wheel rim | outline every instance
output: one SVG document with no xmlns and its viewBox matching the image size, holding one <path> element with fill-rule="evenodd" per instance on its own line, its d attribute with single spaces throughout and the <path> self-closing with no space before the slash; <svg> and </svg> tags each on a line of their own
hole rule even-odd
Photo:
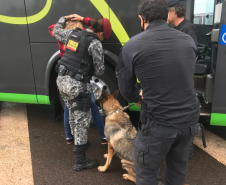
<svg viewBox="0 0 226 185">
<path fill-rule="evenodd" d="M 91 82 L 92 86 L 92 89 L 94 93 L 95 98 L 98 99 L 99 99 L 99 98 L 101 95 L 103 89 L 107 92 L 105 93 L 110 93 L 109 87 L 108 86 L 106 82 L 105 82 L 101 79 L 95 76 L 93 76 L 90 82 Z"/>
</svg>

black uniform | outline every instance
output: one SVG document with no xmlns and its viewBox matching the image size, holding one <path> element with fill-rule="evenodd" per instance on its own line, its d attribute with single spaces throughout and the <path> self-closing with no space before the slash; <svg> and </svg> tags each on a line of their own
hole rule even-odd
<svg viewBox="0 0 226 185">
<path fill-rule="evenodd" d="M 143 92 L 143 101 L 147 106 L 147 120 L 142 124 L 137 136 L 135 143 L 135 156 L 136 184 L 140 185 L 144 185 L 148 184 L 157 185 L 157 175 L 160 165 L 162 156 L 166 156 L 165 185 L 182 185 L 186 174 L 189 150 L 194 136 L 197 132 L 197 123 L 199 116 L 199 105 L 194 88 L 193 81 L 193 77 L 195 65 L 196 51 L 196 47 L 191 37 L 181 32 L 169 27 L 164 21 L 154 21 L 147 27 L 146 31 L 135 36 L 128 42 L 124 46 L 121 53 L 116 70 L 120 91 L 124 97 L 129 102 L 138 102 L 140 99 L 139 92 L 135 86 L 137 77 L 139 79 Z"/>
<path fill-rule="evenodd" d="M 179 25 L 174 28 L 185 33 L 191 36 L 193 39 L 197 47 L 198 45 L 198 33 L 196 28 L 192 23 L 185 19 L 179 24 Z"/>
</svg>

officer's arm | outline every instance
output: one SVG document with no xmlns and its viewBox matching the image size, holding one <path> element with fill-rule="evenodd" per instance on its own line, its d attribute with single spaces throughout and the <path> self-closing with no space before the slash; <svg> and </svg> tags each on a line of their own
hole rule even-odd
<svg viewBox="0 0 226 185">
<path fill-rule="evenodd" d="M 72 14 L 64 17 L 69 18 L 73 21 L 82 21 L 85 25 L 90 26 L 91 26 L 91 22 L 92 18 L 88 17 L 83 17 L 77 14 Z"/>
<path fill-rule="evenodd" d="M 187 30 L 187 34 L 191 36 L 192 37 L 194 42 L 195 42 L 196 48 L 198 45 L 198 35 L 197 31 L 195 27 L 191 27 L 191 28 Z"/>
<path fill-rule="evenodd" d="M 88 17 L 84 17 L 83 19 L 83 23 L 88 26 L 91 26 L 91 22 L 92 18 Z"/>
<path fill-rule="evenodd" d="M 52 37 L 54 37 L 53 30 L 56 24 L 54 24 L 50 26 L 49 25 L 48 30 Z"/>
<path fill-rule="evenodd" d="M 53 33 L 55 37 L 58 41 L 63 42 L 65 45 L 66 43 L 68 38 L 72 31 L 70 30 L 65 30 L 63 29 L 65 25 L 66 21 L 67 20 L 63 17 L 61 17 L 59 21 L 56 24 L 53 30 Z"/>
<path fill-rule="evenodd" d="M 198 52 L 198 47 L 197 49 L 198 42 L 195 42 L 194 38 L 192 38 L 192 36 L 188 34 L 190 37 L 188 43 L 189 41 L 194 50 L 196 56 L 195 61 L 196 62 L 198 58 L 199 53 Z M 195 38 L 197 38 L 196 36 Z M 194 31 L 194 33 L 195 33 L 195 32 Z"/>
<path fill-rule="evenodd" d="M 141 96 L 139 94 L 139 90 L 135 87 L 136 83 L 136 78 L 132 65 L 132 61 L 123 61 L 122 52 L 120 54 L 116 69 L 116 77 L 117 75 L 119 89 L 124 98 L 129 102 L 138 102 L 141 100 Z"/>
<path fill-rule="evenodd" d="M 97 75 L 103 75 L 105 70 L 104 61 L 103 48 L 101 43 L 97 39 L 93 39 L 88 48 L 89 55 L 91 55 L 93 59 L 94 69 L 94 74 Z"/>
</svg>

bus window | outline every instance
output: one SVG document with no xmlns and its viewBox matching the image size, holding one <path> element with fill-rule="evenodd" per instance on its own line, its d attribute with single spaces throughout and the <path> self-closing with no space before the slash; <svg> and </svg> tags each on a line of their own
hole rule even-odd
<svg viewBox="0 0 226 185">
<path fill-rule="evenodd" d="M 213 20 L 214 4 L 214 0 L 195 0 L 194 9 L 194 18 L 193 22 L 194 24 L 209 25 L 213 25 Z"/>
</svg>

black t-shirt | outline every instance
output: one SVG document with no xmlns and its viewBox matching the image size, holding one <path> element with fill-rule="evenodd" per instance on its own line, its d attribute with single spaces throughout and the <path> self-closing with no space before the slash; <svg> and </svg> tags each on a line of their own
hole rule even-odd
<svg viewBox="0 0 226 185">
<path fill-rule="evenodd" d="M 179 24 L 179 25 L 174 28 L 185 33 L 191 36 L 193 39 L 197 47 L 198 45 L 198 33 L 196 28 L 192 23 L 185 19 Z"/>
</svg>

